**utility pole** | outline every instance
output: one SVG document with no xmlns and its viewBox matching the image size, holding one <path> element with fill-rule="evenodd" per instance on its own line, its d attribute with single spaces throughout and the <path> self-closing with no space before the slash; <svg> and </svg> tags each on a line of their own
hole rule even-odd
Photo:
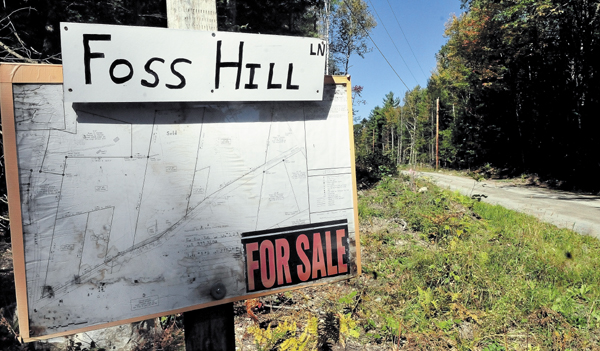
<svg viewBox="0 0 600 351">
<path fill-rule="evenodd" d="M 183 313 L 184 324 L 185 346 L 186 351 L 204 351 L 235 350 L 235 332 L 233 302 L 220 305 L 191 311 Z M 174 29 L 182 29 L 212 31 L 217 31 L 216 0 L 167 0 L 167 17 L 168 27 Z M 217 283 L 211 289 L 211 295 L 217 300 L 225 296 L 225 287 Z"/>
<path fill-rule="evenodd" d="M 436 170 L 440 169 L 439 168 L 439 98 L 437 98 L 436 117 Z"/>
</svg>

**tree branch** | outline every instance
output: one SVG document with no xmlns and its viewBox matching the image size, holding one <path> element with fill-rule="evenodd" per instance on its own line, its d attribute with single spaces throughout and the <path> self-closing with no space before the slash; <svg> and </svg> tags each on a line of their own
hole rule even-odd
<svg viewBox="0 0 600 351">
<path fill-rule="evenodd" d="M 29 63 L 38 63 L 38 61 L 28 58 L 25 57 L 19 54 L 13 50 L 8 46 L 2 42 L 0 40 L 0 47 L 1 47 L 9 53 L 17 58 L 25 61 Z"/>
</svg>

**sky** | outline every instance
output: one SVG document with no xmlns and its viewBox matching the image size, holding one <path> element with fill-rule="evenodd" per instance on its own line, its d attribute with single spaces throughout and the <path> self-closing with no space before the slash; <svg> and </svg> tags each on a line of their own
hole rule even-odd
<svg viewBox="0 0 600 351">
<path fill-rule="evenodd" d="M 370 34 L 373 40 L 390 63 L 393 69 L 388 64 L 371 40 L 367 39 L 368 46 L 374 49 L 363 58 L 357 55 L 351 56 L 349 72 L 353 86 L 358 85 L 363 86 L 362 98 L 366 100 L 366 104 L 355 106 L 358 110 L 353 120 L 358 121 L 368 117 L 372 109 L 381 105 L 386 94 L 392 91 L 396 97 L 403 97 L 408 88 L 412 89 L 416 86 L 427 87 L 427 80 L 436 66 L 435 55 L 447 40 L 444 36 L 445 24 L 453 13 L 457 15 L 463 12 L 460 7 L 460 0 L 364 0 L 369 6 L 369 10 L 377 21 L 377 25 Z M 394 69 L 406 85 L 399 79 Z"/>
</svg>

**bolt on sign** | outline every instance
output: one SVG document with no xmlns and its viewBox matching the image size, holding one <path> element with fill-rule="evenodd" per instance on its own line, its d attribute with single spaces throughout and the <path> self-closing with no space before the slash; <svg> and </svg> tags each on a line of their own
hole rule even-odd
<svg viewBox="0 0 600 351">
<path fill-rule="evenodd" d="M 303 58 L 287 56 L 287 39 L 298 45 L 308 61 L 319 56 L 318 42 L 290 39 L 209 33 L 207 45 L 194 41 L 195 35 L 182 30 L 158 36 L 157 31 L 125 28 L 64 24 L 70 35 L 62 37 L 66 52 L 64 66 L 0 64 L 0 96 L 20 332 L 27 342 L 146 319 L 346 279 L 360 274 L 359 240 L 356 198 L 350 84 L 349 77 L 322 77 L 306 79 Z M 161 46 L 180 41 L 198 52 L 163 50 Z M 271 84 L 281 84 L 281 88 L 268 90 L 270 68 L 273 73 Z M 214 96 L 231 96 L 233 101 L 213 101 Z M 185 77 L 186 87 L 177 90 L 165 85 L 180 85 Z M 215 72 L 222 69 L 218 90 L 215 83 Z M 303 98 L 293 95 L 312 85 Z M 245 84 L 258 84 L 258 89 L 244 89 Z M 299 89 L 286 89 L 289 74 L 291 84 Z M 260 47 L 270 55 L 252 53 Z M 90 84 L 86 84 L 86 64 L 89 69 Z M 157 83 L 156 88 L 144 86 L 143 82 Z M 322 99 L 312 100 L 318 89 Z"/>
</svg>

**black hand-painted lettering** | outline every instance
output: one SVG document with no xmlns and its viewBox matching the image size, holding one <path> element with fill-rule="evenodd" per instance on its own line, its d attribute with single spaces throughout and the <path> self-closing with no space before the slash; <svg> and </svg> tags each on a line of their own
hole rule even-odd
<svg viewBox="0 0 600 351">
<path fill-rule="evenodd" d="M 273 71 L 275 64 L 276 63 L 270 63 L 270 67 L 269 71 L 268 80 L 267 89 L 281 89 L 282 85 L 280 84 L 274 84 L 272 83 L 273 75 Z"/>
<path fill-rule="evenodd" d="M 141 85 L 147 87 L 153 88 L 157 86 L 159 83 L 159 79 L 158 74 L 154 71 L 150 67 L 153 62 L 158 61 L 162 63 L 166 62 L 165 61 L 164 59 L 158 57 L 154 57 L 150 59 L 149 59 L 144 67 L 147 73 L 151 74 L 154 78 L 154 82 L 152 83 L 151 83 L 144 79 L 141 80 Z"/>
<path fill-rule="evenodd" d="M 104 53 L 95 52 L 91 52 L 89 42 L 92 41 L 111 41 L 111 35 L 107 34 L 83 34 L 84 58 L 85 84 L 92 84 L 90 63 L 91 59 L 96 58 L 105 58 Z"/>
<path fill-rule="evenodd" d="M 310 55 L 312 56 L 317 54 L 315 53 L 313 48 L 313 44 L 311 42 L 310 47 Z"/>
<path fill-rule="evenodd" d="M 249 64 L 246 64 L 246 68 L 250 68 L 250 72 L 249 83 L 247 84 L 245 84 L 245 89 L 258 89 L 258 85 L 256 84 L 254 84 L 255 70 L 257 68 L 261 68 L 261 64 L 258 64 L 253 63 Z"/>
<path fill-rule="evenodd" d="M 178 58 L 173 61 L 171 65 L 171 72 L 180 79 L 180 84 L 176 85 L 166 84 L 166 87 L 170 89 L 182 89 L 186 84 L 186 80 L 184 76 L 182 74 L 175 70 L 175 65 L 178 63 L 185 63 L 190 64 L 193 62 L 189 60 L 184 58 Z"/>
<path fill-rule="evenodd" d="M 133 71 L 134 73 L 133 67 L 130 62 L 124 59 L 116 59 L 111 65 L 109 69 L 109 73 L 112 81 L 117 84 L 122 84 L 130 80 L 133 76 Z M 119 65 L 126 65 L 129 69 L 129 73 L 126 75 L 122 77 L 115 77 L 114 72 L 115 68 Z"/>
<path fill-rule="evenodd" d="M 221 48 L 222 42 L 220 39 L 217 43 L 216 69 L 215 78 L 215 89 L 218 89 L 220 84 L 220 72 L 221 68 L 226 67 L 237 67 L 236 91 L 239 88 L 242 68 L 243 52 L 244 42 L 240 40 L 239 49 L 238 62 L 221 62 Z"/>
<path fill-rule="evenodd" d="M 322 44 L 318 44 L 317 53 L 317 55 L 322 56 L 326 55 L 325 54 L 325 48 L 326 48 L 324 43 Z"/>
<path fill-rule="evenodd" d="M 298 90 L 300 86 L 296 85 L 292 85 L 293 64 L 294 63 L 291 63 L 289 64 L 287 82 L 286 89 L 291 90 Z"/>
</svg>

